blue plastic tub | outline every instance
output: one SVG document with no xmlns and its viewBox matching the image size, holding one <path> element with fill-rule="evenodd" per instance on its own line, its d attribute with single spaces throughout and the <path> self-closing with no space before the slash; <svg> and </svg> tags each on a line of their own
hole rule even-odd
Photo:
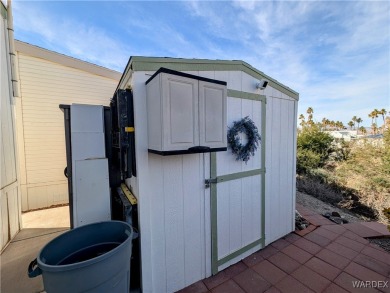
<svg viewBox="0 0 390 293">
<path fill-rule="evenodd" d="M 132 239 L 134 234 L 131 226 L 125 222 L 117 221 L 109 221 L 95 223 L 79 227 L 64 233 L 51 241 L 42 249 L 38 255 L 37 259 L 30 263 L 28 270 L 29 277 L 35 277 L 41 274 L 43 278 L 44 288 L 47 293 L 74 293 L 83 292 L 96 293 L 100 292 L 105 293 L 123 293 L 129 291 L 130 279 L 130 263 L 132 244 Z"/>
</svg>

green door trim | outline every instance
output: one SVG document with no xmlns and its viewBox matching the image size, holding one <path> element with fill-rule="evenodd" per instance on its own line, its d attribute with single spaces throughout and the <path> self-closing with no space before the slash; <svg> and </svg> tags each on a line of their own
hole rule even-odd
<svg viewBox="0 0 390 293">
<path fill-rule="evenodd" d="M 264 95 L 257 94 L 246 92 L 236 90 L 228 89 L 227 92 L 227 96 L 230 97 L 245 99 L 259 101 L 264 101 L 266 100 L 266 96 Z"/>
<path fill-rule="evenodd" d="M 229 181 L 243 178 L 258 175 L 262 175 L 260 174 L 265 173 L 265 170 L 261 169 L 254 169 L 252 170 L 239 172 L 237 173 L 228 174 L 220 176 L 212 177 L 210 179 L 206 180 L 206 184 L 216 183 L 220 183 Z"/>
<path fill-rule="evenodd" d="M 235 251 L 226 256 L 219 260 L 218 261 L 218 267 L 222 265 L 240 255 L 248 250 L 253 248 L 257 246 L 258 245 L 263 243 L 263 239 L 261 238 L 257 240 Z"/>
<path fill-rule="evenodd" d="M 265 246 L 265 174 L 266 170 L 265 167 L 266 121 L 266 99 L 261 98 L 261 140 L 262 145 L 261 152 L 261 168 L 252 170 L 219 176 L 217 176 L 217 153 L 210 153 L 210 179 L 206 180 L 206 184 L 210 186 L 210 208 L 211 216 L 210 214 L 211 226 L 211 259 L 212 261 L 211 266 L 212 274 L 214 275 L 218 273 L 218 268 L 222 265 L 249 250 L 260 244 L 263 249 Z M 220 259 L 218 259 L 218 246 L 217 205 L 217 183 L 243 178 L 257 175 L 261 175 L 261 238 L 239 249 Z"/>
</svg>

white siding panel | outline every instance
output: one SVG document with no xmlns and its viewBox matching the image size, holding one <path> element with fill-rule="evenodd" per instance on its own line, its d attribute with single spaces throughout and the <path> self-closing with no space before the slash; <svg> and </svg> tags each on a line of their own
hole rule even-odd
<svg viewBox="0 0 390 293">
<path fill-rule="evenodd" d="M 23 145 L 24 152 L 22 152 L 21 172 L 26 174 L 22 190 L 27 190 L 22 194 L 24 211 L 34 208 L 40 208 L 68 202 L 68 193 L 66 181 L 63 172 L 66 165 L 64 122 L 63 112 L 59 109 L 59 104 L 70 104 L 74 103 L 100 105 L 108 105 L 117 85 L 117 81 L 45 60 L 19 53 L 19 73 L 21 81 L 21 101 L 20 105 L 22 117 L 20 117 L 21 125 L 20 129 L 23 133 L 23 137 L 19 143 Z"/>
<path fill-rule="evenodd" d="M 258 91 L 256 88 L 257 80 L 253 77 L 249 75 L 246 73 L 242 72 L 241 75 L 242 73 L 241 81 L 242 79 L 242 85 L 241 90 L 245 92 L 256 93 L 254 92 L 258 93 Z"/>
<path fill-rule="evenodd" d="M 150 193 L 152 210 L 151 217 L 151 254 L 153 261 L 152 271 L 153 277 L 153 291 L 158 292 L 172 292 L 180 289 L 206 277 L 205 270 L 205 220 L 204 179 L 203 154 L 195 154 L 182 156 L 162 157 L 157 155 L 149 154 L 149 162 L 150 186 L 153 191 Z"/>
<path fill-rule="evenodd" d="M 0 246 L 0 252 L 16 234 L 19 230 L 20 226 L 19 191 L 19 184 L 17 176 L 17 168 L 15 136 L 13 105 L 13 97 L 11 79 L 12 79 L 10 66 L 9 43 L 7 25 L 7 20 L 0 16 L 0 107 L 0 188 Z"/>
<path fill-rule="evenodd" d="M 11 102 L 10 87 L 8 79 L 9 76 L 7 71 L 7 67 L 5 67 L 1 75 L 1 80 L 2 84 L 1 91 L 1 112 L 0 116 L 1 120 L 1 163 L 1 178 L 0 187 L 2 188 L 16 181 L 16 163 L 14 135 L 14 129 L 12 107 Z M 7 66 L 7 59 L 2 54 L 1 64 Z"/>
<path fill-rule="evenodd" d="M 17 234 L 20 229 L 20 225 L 19 192 L 19 184 L 16 180 L 15 182 L 11 184 L 6 187 L 1 189 L 0 200 L 0 215 L 1 219 L 0 224 L 0 251 L 4 248 L 11 239 Z"/>
<path fill-rule="evenodd" d="M 240 161 L 236 161 L 232 153 L 230 148 L 228 146 L 228 150 L 225 152 L 218 152 L 217 155 L 218 168 L 217 169 L 217 176 L 234 173 L 241 172 L 242 170 L 242 164 Z M 234 121 L 241 119 L 242 111 L 242 99 L 228 97 L 228 105 L 227 109 L 228 109 L 227 121 L 228 127 L 232 127 Z"/>
<path fill-rule="evenodd" d="M 29 196 L 27 198 L 28 202 L 27 203 L 30 209 L 35 209 L 39 208 L 43 205 L 47 206 L 60 204 L 63 203 L 63 198 L 66 198 L 68 195 L 68 191 L 67 187 L 68 185 L 67 181 L 56 181 L 54 177 L 51 181 L 50 178 L 43 186 L 30 184 L 28 192 L 29 192 Z"/>
<path fill-rule="evenodd" d="M 162 185 L 153 188 L 154 184 L 150 177 L 153 173 L 152 169 L 149 173 L 149 155 L 147 151 L 148 147 L 147 128 L 147 116 L 143 113 L 147 113 L 145 81 L 149 78 L 152 72 L 133 72 L 131 84 L 133 89 L 134 103 L 134 110 L 135 126 L 137 130 L 135 134 L 136 161 L 137 165 L 137 177 L 134 177 L 130 180 L 132 189 L 138 200 L 138 215 L 141 235 L 142 235 L 140 244 L 142 248 L 141 252 L 142 266 L 142 292 L 154 292 L 154 286 L 160 286 L 161 290 L 166 290 L 166 283 L 155 283 L 154 278 L 154 258 L 151 256 L 156 254 L 153 251 L 154 247 L 152 245 L 154 241 L 163 241 L 163 239 L 152 240 L 153 220 L 150 216 L 154 209 L 153 204 L 159 204 L 154 203 L 152 193 L 160 193 L 163 199 Z M 157 280 L 161 280 L 160 276 L 156 276 Z M 156 265 L 160 264 L 157 259 Z M 158 230 L 162 226 L 157 226 Z"/>
<path fill-rule="evenodd" d="M 218 260 L 225 256 L 227 256 L 230 252 L 230 197 L 229 186 L 230 188 L 229 181 L 225 183 L 219 184 L 217 186 L 218 193 L 217 194 L 217 218 L 218 228 L 217 232 L 218 242 Z"/>
<path fill-rule="evenodd" d="M 242 90 L 242 83 L 241 78 L 242 72 L 238 71 L 229 71 L 229 73 L 227 83 L 227 88 L 230 89 L 240 91 Z"/>
<path fill-rule="evenodd" d="M 195 155 L 183 156 L 183 211 L 184 219 L 183 223 L 184 237 L 184 270 L 185 284 L 191 284 L 205 277 L 204 269 L 205 257 L 205 246 L 204 241 L 205 237 L 204 226 L 204 204 L 203 163 L 203 154 L 193 154 Z"/>
<path fill-rule="evenodd" d="M 1 190 L 1 195 L 0 199 L 1 207 L 0 205 L 1 217 L 1 240 L 1 248 L 2 250 L 9 241 L 10 241 L 9 228 L 9 215 L 8 210 L 7 197 L 6 193 Z"/>
<path fill-rule="evenodd" d="M 295 105 L 296 101 L 273 90 L 272 92 L 278 97 L 270 96 L 267 100 L 267 134 L 266 157 L 266 169 L 267 167 L 266 180 L 266 245 L 291 232 L 294 228 L 293 217 L 294 219 L 295 195 L 295 186 L 294 182 L 295 178 L 295 126 L 294 119 L 296 119 Z M 271 228 L 268 223 L 273 223 Z"/>
<path fill-rule="evenodd" d="M 153 233 L 151 233 L 151 245 L 152 249 L 151 253 L 151 257 L 154 261 L 152 268 L 153 284 L 151 284 L 154 292 L 166 292 L 166 261 L 165 257 L 166 245 L 164 240 L 166 236 L 165 233 L 165 209 L 164 190 L 163 165 L 162 163 L 163 157 L 154 154 L 150 154 L 149 166 L 150 181 L 156 186 L 159 186 L 155 192 L 150 193 L 152 205 L 152 212 L 150 213 L 151 223 L 151 228 L 153 229 Z"/>
<path fill-rule="evenodd" d="M 184 223 L 183 206 L 183 183 L 182 156 L 171 156 L 173 157 L 164 161 L 163 171 L 164 181 L 164 190 L 165 212 L 165 220 L 166 264 L 167 278 L 170 282 L 167 282 L 167 292 L 173 292 L 181 288 L 185 287 L 184 278 L 184 231 L 183 227 Z"/>
<path fill-rule="evenodd" d="M 232 252 L 237 250 L 241 248 L 242 238 L 241 238 L 242 216 L 241 212 L 242 206 L 242 180 L 234 180 L 225 183 L 229 185 L 228 191 L 229 197 L 229 211 L 217 211 L 221 213 L 224 212 L 229 212 L 229 223 L 230 235 L 229 240 L 230 246 L 229 250 Z M 219 197 L 223 197 L 222 193 Z M 221 198 L 218 200 L 226 200 Z M 222 182 L 217 185 L 223 184 Z"/>
</svg>

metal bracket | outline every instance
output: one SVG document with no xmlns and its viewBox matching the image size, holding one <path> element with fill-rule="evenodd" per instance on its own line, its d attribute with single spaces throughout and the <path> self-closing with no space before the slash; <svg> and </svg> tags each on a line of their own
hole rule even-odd
<svg viewBox="0 0 390 293">
<path fill-rule="evenodd" d="M 218 182 L 217 179 L 218 178 L 209 178 L 211 179 L 206 179 L 205 182 L 205 188 L 210 188 L 210 184 L 213 184 L 211 183 L 216 184 Z"/>
</svg>

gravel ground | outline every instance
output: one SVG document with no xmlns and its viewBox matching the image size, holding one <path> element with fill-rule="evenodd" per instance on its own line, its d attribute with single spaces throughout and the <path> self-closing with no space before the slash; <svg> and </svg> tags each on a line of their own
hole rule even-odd
<svg viewBox="0 0 390 293">
<path fill-rule="evenodd" d="M 331 212 L 335 211 L 337 212 L 351 223 L 356 222 L 361 222 L 367 220 L 363 217 L 354 214 L 345 209 L 341 209 L 330 204 L 322 201 L 310 195 L 297 191 L 296 194 L 296 202 L 316 212 L 321 215 L 327 212 Z M 380 247 L 390 253 L 390 238 L 372 238 L 367 240 L 371 241 L 370 242 Z"/>
<path fill-rule="evenodd" d="M 380 247 L 390 253 L 390 238 L 371 238 L 373 239 L 368 239 L 371 243 Z"/>
</svg>

